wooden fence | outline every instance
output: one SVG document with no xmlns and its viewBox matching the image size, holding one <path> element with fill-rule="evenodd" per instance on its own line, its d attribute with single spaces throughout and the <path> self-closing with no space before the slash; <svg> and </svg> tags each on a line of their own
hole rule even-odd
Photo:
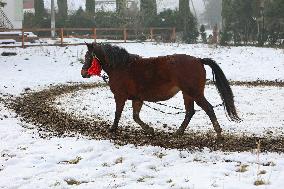
<svg viewBox="0 0 284 189">
<path fill-rule="evenodd" d="M 136 40 L 142 38 L 144 38 L 140 40 L 151 40 L 149 41 L 159 40 L 165 42 L 175 42 L 176 38 L 176 28 L 164 28 L 152 27 L 138 30 L 134 29 L 126 28 L 57 28 L 53 29 L 49 28 L 35 28 L 13 29 L 0 29 L 0 32 L 6 32 L 5 34 L 16 32 L 18 35 L 9 36 L 0 34 L 0 39 L 13 39 L 21 43 L 21 47 L 36 46 L 56 46 L 77 45 L 81 45 L 85 43 L 66 43 L 64 40 L 68 38 L 72 38 L 91 39 L 95 42 L 99 39 L 111 39 L 120 40 L 120 42 L 131 42 L 131 40 Z M 44 39 L 51 39 L 51 31 L 55 32 L 56 36 L 57 42 L 53 44 L 48 43 L 44 44 L 32 44 L 29 42 L 33 40 Z M 0 47 L 20 47 L 18 46 L 6 46 L 0 45 Z M 34 33 L 37 36 L 29 36 L 30 32 Z"/>
</svg>

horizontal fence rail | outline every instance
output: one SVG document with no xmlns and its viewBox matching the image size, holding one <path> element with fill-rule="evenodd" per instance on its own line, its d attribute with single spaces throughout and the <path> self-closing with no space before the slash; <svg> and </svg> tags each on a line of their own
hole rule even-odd
<svg viewBox="0 0 284 189">
<path fill-rule="evenodd" d="M 74 38 L 85 39 L 92 39 L 95 43 L 98 39 L 115 40 L 119 40 L 122 42 L 130 42 L 133 40 L 138 40 L 143 41 L 147 40 L 151 41 L 176 42 L 176 29 L 174 28 L 150 27 L 152 28 L 132 29 L 134 28 L 57 28 L 53 29 L 49 28 L 34 28 L 12 29 L 0 29 L 0 40 L 14 40 L 19 43 L 20 42 L 23 48 L 31 46 L 58 46 L 77 45 L 81 45 L 86 43 L 66 42 L 66 39 Z M 47 43 L 45 44 L 36 44 L 35 41 L 43 39 L 51 39 L 51 31 L 55 32 L 56 36 L 54 44 Z M 0 44 L 0 47 L 18 47 L 20 46 L 7 46 L 3 44 Z"/>
</svg>

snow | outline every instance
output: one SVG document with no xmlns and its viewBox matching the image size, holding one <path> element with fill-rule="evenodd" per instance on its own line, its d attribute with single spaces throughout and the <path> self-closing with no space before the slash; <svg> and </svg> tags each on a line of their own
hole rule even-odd
<svg viewBox="0 0 284 189">
<path fill-rule="evenodd" d="M 21 31 L 11 31 L 7 32 L 0 32 L 0 35 L 21 35 L 22 34 Z"/>
<path fill-rule="evenodd" d="M 5 107 L 0 99 L 0 188 L 165 188 L 185 188 L 204 189 L 213 188 L 236 189 L 244 188 L 248 189 L 261 188 L 279 189 L 283 187 L 284 181 L 284 155 L 280 153 L 256 153 L 255 149 L 249 152 L 228 152 L 216 151 L 210 152 L 207 148 L 200 151 L 171 150 L 150 146 L 136 147 L 132 145 L 118 146 L 107 140 L 91 140 L 81 136 L 73 137 L 44 139 L 40 138 L 34 125 L 22 122 L 13 111 Z M 69 47 L 43 47 L 0 49 L 0 53 L 4 52 L 17 52 L 17 56 L 6 57 L 0 56 L 0 97 L 5 99 L 5 95 L 11 95 L 18 96 L 27 88 L 37 91 L 52 85 L 70 82 L 102 82 L 100 78 L 82 79 L 80 75 L 81 65 L 80 61 L 84 56 L 86 46 L 71 46 Z M 124 47 L 131 53 L 135 53 L 145 57 L 158 56 L 177 53 L 182 53 L 202 57 L 210 57 L 218 62 L 230 80 L 246 81 L 267 80 L 271 81 L 284 79 L 284 52 L 280 49 L 248 47 L 212 47 L 198 44 L 192 45 L 176 44 L 134 43 L 121 43 L 116 45 Z M 283 102 L 284 98 L 283 87 L 249 87 L 233 86 L 238 107 L 244 120 L 239 127 L 227 121 L 222 108 L 217 108 L 216 113 L 222 127 L 228 132 L 242 133 L 247 132 L 260 135 L 267 130 L 278 131 L 283 131 Z M 112 96 L 107 87 L 83 91 L 79 91 L 71 98 L 67 95 L 61 97 L 56 100 L 64 103 L 59 107 L 67 111 L 77 110 L 78 115 L 90 116 L 97 113 L 105 119 L 111 121 L 113 117 L 113 101 Z M 180 122 L 181 117 L 170 117 L 157 113 L 154 117 L 152 110 L 145 107 L 142 111 L 142 120 L 153 122 L 156 129 L 165 123 L 176 129 Z M 208 119 L 203 112 L 198 112 L 194 117 L 189 127 L 194 130 L 203 130 L 212 129 Z M 206 86 L 206 95 L 214 106 L 221 101 L 214 86 Z M 123 114 L 122 122 L 132 122 L 132 117 L 128 106 Z M 181 97 L 178 95 L 167 103 L 174 103 L 182 107 Z M 92 106 L 88 107 L 88 112 L 81 111 L 84 105 L 92 100 Z M 268 184 L 259 186 L 254 185 L 255 180 L 262 180 Z M 84 99 L 80 103 L 77 95 L 84 95 Z M 207 69 L 208 78 L 212 78 L 210 69 Z M 97 97 L 102 97 L 101 101 L 93 101 Z M 69 185 L 73 182 L 79 185 Z M 258 174 L 261 170 L 265 174 Z M 99 103 L 101 109 L 97 109 Z"/>
</svg>

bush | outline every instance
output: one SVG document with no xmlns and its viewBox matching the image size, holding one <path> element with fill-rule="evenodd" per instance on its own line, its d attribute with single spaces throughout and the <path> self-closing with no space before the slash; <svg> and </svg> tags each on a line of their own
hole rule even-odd
<svg viewBox="0 0 284 189">
<path fill-rule="evenodd" d="M 126 21 L 124 17 L 119 15 L 117 12 L 108 12 L 98 11 L 100 12 L 96 12 L 95 17 L 95 26 L 98 27 L 124 27 L 124 26 L 126 23 Z"/>
<path fill-rule="evenodd" d="M 86 12 L 80 7 L 75 13 L 70 16 L 70 21 L 68 25 L 70 27 L 77 28 L 84 27 L 89 28 L 94 27 L 94 18 L 91 14 Z"/>
<path fill-rule="evenodd" d="M 161 12 L 156 16 L 155 20 L 152 24 L 153 26 L 160 27 L 176 27 L 177 25 L 178 16 L 178 12 L 176 11 L 174 11 L 169 9 L 167 10 L 166 10 L 162 12 Z"/>
<path fill-rule="evenodd" d="M 224 31 L 220 32 L 220 38 L 221 36 L 220 40 L 220 44 L 223 45 L 228 45 L 229 43 L 232 39 L 232 34 L 225 29 Z"/>
<path fill-rule="evenodd" d="M 182 21 L 183 15 L 179 14 L 178 20 L 181 22 L 177 24 L 178 30 L 179 31 L 183 31 L 183 41 L 187 43 L 196 43 L 197 39 L 197 38 L 199 34 L 197 27 L 197 21 L 195 17 L 194 17 L 192 13 L 191 14 L 190 12 L 189 17 L 187 20 L 187 27 L 185 31 L 184 30 L 184 25 Z"/>
<path fill-rule="evenodd" d="M 200 32 L 202 40 L 203 43 L 207 43 L 207 36 L 205 32 L 205 26 L 203 25 L 201 25 L 200 30 Z"/>
</svg>

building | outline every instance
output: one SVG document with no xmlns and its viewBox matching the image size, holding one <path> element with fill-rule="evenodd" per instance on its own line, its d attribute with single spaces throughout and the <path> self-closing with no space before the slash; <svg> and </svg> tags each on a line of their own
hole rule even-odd
<svg viewBox="0 0 284 189">
<path fill-rule="evenodd" d="M 35 12 L 34 7 L 34 0 L 23 0 L 23 6 L 24 12 L 28 12 L 33 13 Z"/>
<path fill-rule="evenodd" d="M 18 29 L 22 28 L 23 18 L 24 18 L 23 13 L 23 0 L 3 0 L 1 1 L 7 4 L 4 7 L 0 8 L 0 20 L 1 22 L 0 27 L 5 28 L 14 29 Z"/>
</svg>

